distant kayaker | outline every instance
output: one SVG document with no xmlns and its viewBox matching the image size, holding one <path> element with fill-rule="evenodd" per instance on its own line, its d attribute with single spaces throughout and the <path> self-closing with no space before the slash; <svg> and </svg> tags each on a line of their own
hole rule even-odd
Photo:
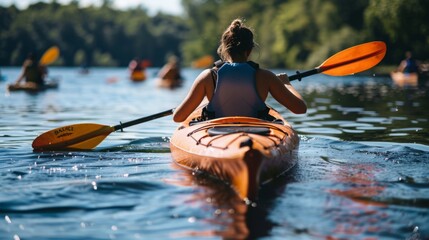
<svg viewBox="0 0 429 240">
<path fill-rule="evenodd" d="M 180 66 L 178 58 L 175 56 L 170 56 L 167 63 L 162 67 L 158 74 L 159 86 L 164 87 L 172 87 L 179 86 L 182 80 Z"/>
<path fill-rule="evenodd" d="M 403 60 L 401 62 L 397 69 L 397 71 L 405 73 L 418 73 L 419 71 L 419 65 L 417 61 L 412 57 L 412 52 L 410 51 L 406 51 L 405 56 L 406 58 Z"/>
<path fill-rule="evenodd" d="M 45 78 L 47 74 L 47 70 L 46 66 L 40 65 L 36 60 L 36 56 L 35 58 L 34 54 L 30 53 L 27 57 L 23 64 L 22 70 L 20 75 L 17 79 L 15 83 L 15 85 L 25 85 L 25 87 L 32 88 L 40 88 L 44 87 L 45 83 Z M 25 84 L 21 84 L 21 83 L 25 78 Z"/>
<path fill-rule="evenodd" d="M 130 72 L 130 79 L 134 81 L 142 81 L 146 79 L 144 62 L 139 59 L 141 58 L 136 57 L 129 63 L 128 68 Z"/>
<path fill-rule="evenodd" d="M 256 44 L 253 39 L 253 32 L 239 19 L 235 19 L 225 31 L 222 36 L 217 52 L 223 62 L 211 69 L 207 69 L 201 72 L 194 82 L 189 93 L 180 105 L 174 110 L 173 120 L 176 122 L 182 122 L 198 107 L 206 96 L 209 101 L 202 118 L 216 118 L 228 116 L 245 116 L 269 119 L 268 110 L 265 101 L 269 93 L 280 103 L 296 114 L 301 114 L 307 112 L 307 107 L 303 98 L 290 83 L 287 75 L 284 73 L 276 75 L 272 72 L 265 69 L 259 68 L 257 64 L 249 61 L 249 57 Z"/>
</svg>

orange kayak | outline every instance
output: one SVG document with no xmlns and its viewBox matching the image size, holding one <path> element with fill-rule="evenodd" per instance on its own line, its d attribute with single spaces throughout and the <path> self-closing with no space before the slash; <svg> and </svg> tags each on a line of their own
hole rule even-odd
<svg viewBox="0 0 429 240">
<path fill-rule="evenodd" d="M 401 87 L 410 86 L 414 86 L 414 87 L 418 85 L 418 74 L 416 73 L 409 73 L 395 72 L 391 72 L 391 77 L 394 83 L 395 84 Z"/>
<path fill-rule="evenodd" d="M 155 81 L 157 81 L 157 86 L 161 88 L 168 88 L 173 89 L 181 86 L 182 82 L 181 79 L 179 79 L 159 78 Z"/>
<path fill-rule="evenodd" d="M 289 123 L 274 109 L 270 109 L 270 115 L 276 118 L 274 122 L 248 117 L 228 117 L 199 122 L 193 120 L 201 115 L 202 107 L 199 107 L 187 120 L 180 124 L 171 138 L 170 144 L 173 159 L 179 166 L 192 171 L 201 171 L 230 184 L 242 200 L 257 200 L 258 190 L 261 184 L 268 182 L 292 168 L 297 162 L 296 155 L 299 143 L 299 137 Z"/>
<path fill-rule="evenodd" d="M 146 75 L 144 71 L 136 71 L 131 73 L 130 78 L 132 81 L 137 82 L 144 81 L 146 79 Z"/>
</svg>

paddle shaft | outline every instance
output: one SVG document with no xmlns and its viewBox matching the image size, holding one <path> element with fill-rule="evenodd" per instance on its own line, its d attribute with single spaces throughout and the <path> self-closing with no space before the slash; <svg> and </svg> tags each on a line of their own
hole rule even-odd
<svg viewBox="0 0 429 240">
<path fill-rule="evenodd" d="M 289 76 L 289 81 L 298 80 L 300 81 L 302 78 L 316 74 L 320 73 L 320 68 L 317 68 L 310 70 L 300 73 L 302 72 L 297 71 L 295 75 Z"/>
<path fill-rule="evenodd" d="M 156 119 L 173 114 L 174 110 L 175 109 L 171 109 L 158 113 L 148 116 L 144 117 L 134 120 L 118 124 L 119 125 L 111 126 L 113 127 L 115 131 L 120 130 L 121 130 L 124 128 L 128 127 L 142 123 Z"/>
</svg>

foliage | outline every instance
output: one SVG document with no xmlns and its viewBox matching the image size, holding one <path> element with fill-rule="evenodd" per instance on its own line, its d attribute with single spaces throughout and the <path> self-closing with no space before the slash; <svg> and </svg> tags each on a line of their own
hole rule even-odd
<svg viewBox="0 0 429 240">
<path fill-rule="evenodd" d="M 151 60 L 153 64 L 158 65 L 163 64 L 167 55 L 172 54 L 180 55 L 179 46 L 183 41 L 188 30 L 182 19 L 177 17 L 159 14 L 150 18 L 145 9 L 135 9 L 126 11 L 116 10 L 110 7 L 110 2 L 106 0 L 100 8 L 92 6 L 83 8 L 79 7 L 77 2 L 73 1 L 67 5 L 61 5 L 55 2 L 49 3 L 36 3 L 21 11 L 12 6 L 7 8 L 0 8 L 2 22 L 0 26 L 1 51 L 0 60 L 0 65 L 20 65 L 29 52 L 40 55 L 52 45 L 58 45 L 61 50 L 61 59 L 55 63 L 67 66 L 78 66 L 84 64 L 95 66 L 126 66 L 130 60 L 136 57 Z"/>
<path fill-rule="evenodd" d="M 102 6 L 79 7 L 78 1 L 72 1 L 65 6 L 54 1 L 47 3 L 42 2 L 31 5 L 26 9 L 20 10 L 14 6 L 0 7 L 0 65 L 21 65 L 27 54 L 33 52 L 40 55 L 52 45 L 58 45 L 61 50 L 61 59 L 55 63 L 66 66 L 78 66 L 84 64 L 95 66 L 126 66 L 130 60 L 136 57 L 150 60 L 154 66 L 161 66 L 169 55 L 175 55 L 182 59 L 185 65 L 207 54 L 217 58 L 216 52 L 221 34 L 233 19 L 241 18 L 255 31 L 255 39 L 259 46 L 252 55 L 252 59 L 267 67 L 306 68 L 316 66 L 334 53 L 359 43 L 376 40 L 385 41 L 388 45 L 388 52 L 383 64 L 395 64 L 402 59 L 404 51 L 412 49 L 417 57 L 425 61 L 429 53 L 429 26 L 429 1 L 421 0 L 268 0 L 181 0 L 185 12 L 182 17 L 160 13 L 150 17 L 145 9 L 140 7 L 124 11 L 112 8 L 112 1 L 104 0 Z"/>
<path fill-rule="evenodd" d="M 401 59 L 405 50 L 412 50 L 416 58 L 424 59 L 428 58 L 429 52 L 428 46 L 429 44 L 429 27 L 427 23 L 429 22 L 429 1 L 423 0 L 409 0 L 405 1 L 399 0 L 372 0 L 369 5 L 365 13 L 366 26 L 371 35 L 387 42 L 390 49 L 388 49 L 390 54 L 394 59 Z"/>
</svg>

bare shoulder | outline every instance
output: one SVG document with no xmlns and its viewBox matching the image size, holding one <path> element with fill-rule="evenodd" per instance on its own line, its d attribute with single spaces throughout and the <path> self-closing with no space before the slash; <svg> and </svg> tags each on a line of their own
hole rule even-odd
<svg viewBox="0 0 429 240">
<path fill-rule="evenodd" d="M 213 78 L 210 69 L 205 69 L 199 74 L 195 80 L 196 83 L 201 83 L 205 85 L 209 84 L 213 82 Z"/>
<path fill-rule="evenodd" d="M 269 70 L 261 68 L 259 69 L 258 70 L 256 74 L 258 80 L 259 79 L 263 80 L 263 82 L 268 83 L 270 83 L 274 81 L 278 81 L 279 80 L 275 74 Z"/>
<path fill-rule="evenodd" d="M 274 77 L 275 79 L 276 75 L 274 73 L 269 70 L 261 68 L 259 70 L 258 68 L 257 75 L 259 76 L 267 78 L 272 78 Z"/>
</svg>

